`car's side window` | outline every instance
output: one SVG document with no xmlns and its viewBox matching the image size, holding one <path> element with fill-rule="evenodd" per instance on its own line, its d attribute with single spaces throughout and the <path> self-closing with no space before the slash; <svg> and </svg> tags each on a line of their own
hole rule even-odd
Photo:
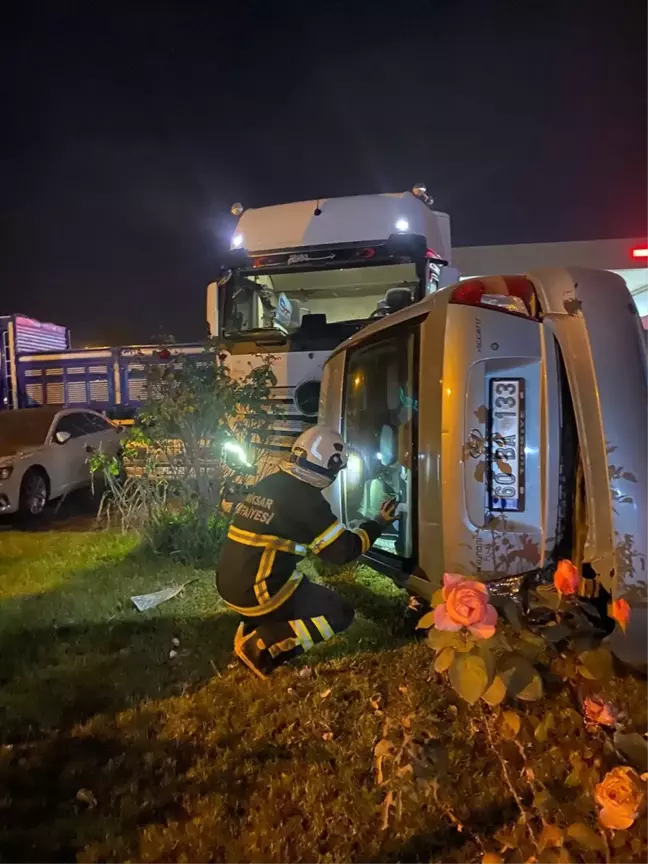
<svg viewBox="0 0 648 864">
<path fill-rule="evenodd" d="M 70 434 L 71 438 L 79 437 L 84 434 L 87 434 L 79 422 L 80 414 L 67 414 L 59 419 L 56 426 L 55 432 L 66 432 Z"/>
<path fill-rule="evenodd" d="M 343 476 L 344 515 L 348 522 L 375 516 L 385 498 L 396 496 L 401 504 L 401 517 L 374 545 L 379 549 L 406 559 L 412 556 L 412 466 L 415 444 L 414 433 L 417 410 L 417 389 L 415 355 L 418 327 L 406 327 L 348 353 L 346 367 L 344 393 L 344 436 L 349 448 L 348 464 Z"/>
<path fill-rule="evenodd" d="M 83 413 L 83 423 L 88 425 L 89 433 L 95 433 L 101 431 L 106 431 L 113 428 L 112 424 L 105 420 L 104 418 L 97 414 L 87 413 Z"/>
</svg>

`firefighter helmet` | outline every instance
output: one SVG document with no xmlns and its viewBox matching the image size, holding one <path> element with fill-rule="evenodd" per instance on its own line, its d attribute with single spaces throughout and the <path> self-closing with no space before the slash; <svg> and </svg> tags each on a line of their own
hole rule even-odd
<svg viewBox="0 0 648 864">
<path fill-rule="evenodd" d="M 290 456 L 282 467 L 287 471 L 297 477 L 316 486 L 323 487 L 333 482 L 340 470 L 346 466 L 347 460 L 345 443 L 339 433 L 325 426 L 315 426 L 298 436 L 293 445 Z"/>
</svg>

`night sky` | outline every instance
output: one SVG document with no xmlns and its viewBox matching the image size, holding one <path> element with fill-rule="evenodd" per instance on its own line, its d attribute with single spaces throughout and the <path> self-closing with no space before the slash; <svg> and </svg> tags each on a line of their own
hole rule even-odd
<svg viewBox="0 0 648 864">
<path fill-rule="evenodd" d="M 205 285 L 213 279 L 234 223 L 228 207 L 237 199 L 251 206 L 308 198 L 406 189 L 425 181 L 439 208 L 451 213 L 454 246 L 642 236 L 646 234 L 646 14 L 643 0 L 526 2 L 329 3 L 159 2 L 98 2 L 16 3 L 0 24 L 0 314 L 18 311 L 71 326 L 76 343 L 146 341 L 161 331 L 187 341 L 204 335 Z"/>
</svg>

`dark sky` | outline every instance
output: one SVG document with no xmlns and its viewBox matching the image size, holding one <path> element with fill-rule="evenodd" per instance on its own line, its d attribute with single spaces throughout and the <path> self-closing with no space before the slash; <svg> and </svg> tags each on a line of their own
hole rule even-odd
<svg viewBox="0 0 648 864">
<path fill-rule="evenodd" d="M 312 197 L 403 190 L 421 180 L 435 196 L 437 206 L 451 213 L 454 246 L 640 236 L 646 233 L 646 14 L 643 0 L 562 0 L 558 2 L 440 2 L 288 4 L 269 0 L 260 5 L 229 0 L 131 3 L 54 0 L 48 3 L 16 3 L 0 24 L 0 313 L 19 311 L 70 325 L 76 342 L 147 340 L 160 330 L 182 339 L 199 339 L 203 333 L 205 286 L 217 273 L 219 255 L 233 230 L 228 208 L 235 199 L 253 206 Z"/>
</svg>

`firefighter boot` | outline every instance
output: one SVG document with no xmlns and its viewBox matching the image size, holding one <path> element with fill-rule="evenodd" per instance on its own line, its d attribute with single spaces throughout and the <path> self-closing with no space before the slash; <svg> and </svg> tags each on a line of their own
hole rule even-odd
<svg viewBox="0 0 648 864">
<path fill-rule="evenodd" d="M 262 680 L 266 680 L 268 676 L 272 672 L 274 665 L 263 640 L 259 637 L 256 629 L 245 635 L 245 624 L 241 623 L 236 633 L 234 641 L 234 652 L 249 669 Z"/>
</svg>

